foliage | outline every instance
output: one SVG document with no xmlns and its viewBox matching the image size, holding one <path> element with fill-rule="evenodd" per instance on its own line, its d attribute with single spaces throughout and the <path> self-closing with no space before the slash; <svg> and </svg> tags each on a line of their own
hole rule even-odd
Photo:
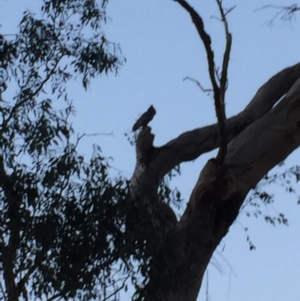
<svg viewBox="0 0 300 301">
<path fill-rule="evenodd" d="M 282 211 L 278 211 L 275 204 L 276 200 L 276 196 L 273 189 L 282 189 L 282 191 L 291 195 L 298 205 L 300 204 L 300 199 L 299 192 L 295 188 L 300 179 L 300 167 L 296 165 L 282 171 L 285 166 L 285 162 L 281 162 L 273 173 L 265 175 L 262 179 L 251 192 L 241 208 L 241 212 L 245 213 L 247 217 L 261 218 L 268 224 L 274 226 L 281 226 L 279 225 L 289 226 L 289 221 L 287 216 Z M 254 249 L 256 248 L 250 237 L 248 227 L 243 227 L 246 233 L 246 237 L 250 250 Z"/>
<path fill-rule="evenodd" d="M 300 198 L 297 191 L 294 187 L 296 186 L 300 179 L 300 168 L 297 164 L 287 169 L 282 172 L 279 172 L 280 170 L 269 175 L 265 175 L 258 185 L 254 188 L 248 199 L 245 202 L 243 209 L 249 205 L 258 209 L 252 214 L 256 217 L 262 215 L 266 221 L 273 225 L 278 224 L 288 225 L 288 221 L 283 213 L 279 213 L 273 216 L 263 214 L 262 210 L 260 210 L 260 206 L 267 206 L 272 205 L 275 201 L 274 193 L 273 195 L 264 188 L 269 187 L 272 185 L 276 185 L 279 187 L 283 188 L 285 192 L 295 196 L 297 200 L 297 204 L 300 204 Z M 277 167 L 281 168 L 286 164 L 282 163 Z M 246 215 L 250 216 L 249 211 Z"/>
<path fill-rule="evenodd" d="M 74 130 L 68 120 L 74 109 L 67 93 L 67 82 L 79 77 L 85 90 L 93 78 L 104 73 L 116 72 L 125 61 L 118 46 L 108 40 L 102 31 L 102 26 L 106 19 L 105 12 L 107 1 L 80 0 L 43 0 L 39 15 L 27 10 L 19 24 L 19 32 L 12 37 L 0 34 L 0 188 L 0 282 L 0 300 L 38 299 L 51 300 L 61 299 L 92 300 L 114 300 L 119 290 L 126 289 L 129 280 L 137 290 L 134 297 L 138 301 L 148 296 L 145 287 L 155 290 L 155 284 L 164 278 L 165 290 L 174 285 L 174 277 L 167 277 L 171 274 L 167 267 L 176 260 L 173 240 L 164 249 L 172 224 L 166 219 L 165 210 L 171 204 L 179 206 L 181 199 L 180 191 L 169 188 L 169 180 L 181 171 L 179 166 L 169 172 L 159 185 L 157 199 L 152 202 L 131 202 L 129 181 L 122 177 L 111 178 L 108 160 L 102 154 L 100 146 L 94 145 L 91 158 L 85 158 L 77 152 L 77 146 L 84 135 L 74 138 Z M 272 203 L 272 197 L 257 187 L 249 204 L 257 209 L 254 214 L 261 215 L 257 198 L 264 203 Z M 224 97 L 227 86 L 226 76 L 222 75 L 220 87 L 216 86 L 214 90 L 223 95 L 218 98 L 221 124 L 225 119 Z M 271 224 L 288 222 L 281 212 L 277 217 L 265 216 L 265 220 Z M 220 8 L 226 33 L 230 37 L 225 20 L 226 13 Z M 290 171 L 299 181 L 299 170 L 295 169 Z M 12 90 L 17 91 L 13 97 L 8 96 Z M 214 73 L 215 67 L 212 63 L 210 68 Z M 231 39 L 226 48 L 230 51 Z M 226 73 L 228 61 L 224 60 L 225 67 Z M 254 247 L 248 236 L 250 248 Z M 58 102 L 64 108 L 57 109 Z M 183 274 L 179 266 L 177 272 Z M 149 277 L 153 281 L 149 286 Z M 179 4 L 186 1 L 178 0 Z"/>
<path fill-rule="evenodd" d="M 152 216 L 139 205 L 133 207 L 129 200 L 129 182 L 122 177 L 111 178 L 108 160 L 102 155 L 100 146 L 94 145 L 91 159 L 85 158 L 77 152 L 77 146 L 84 135 L 75 137 L 69 118 L 73 111 L 72 103 L 68 96 L 66 84 L 74 78 L 80 77 L 86 89 L 91 79 L 104 73 L 115 71 L 125 62 L 117 45 L 109 42 L 102 31 L 102 26 L 106 19 L 105 11 L 107 3 L 88 0 L 43 0 L 41 8 L 41 18 L 29 10 L 25 11 L 19 25 L 19 32 L 12 37 L 0 33 L 0 110 L 1 114 L 0 143 L 0 268 L 1 280 L 0 300 L 39 299 L 50 300 L 75 298 L 79 300 L 109 300 L 116 297 L 119 289 L 126 289 L 129 279 L 138 288 L 140 281 L 145 282 L 153 249 L 149 242 L 153 234 L 149 227 Z M 180 192 L 170 190 L 166 181 L 161 183 L 159 193 L 161 204 L 180 201 Z M 17 91 L 13 97 L 8 96 L 13 89 Z M 137 275 L 144 275 L 143 281 Z M 63 109 L 57 110 L 58 103 Z"/>
<path fill-rule="evenodd" d="M 108 162 L 102 155 L 99 147 L 95 145 L 91 159 L 87 160 L 77 152 L 76 148 L 81 136 L 74 140 L 74 130 L 67 120 L 73 110 L 65 85 L 74 77 L 81 77 L 85 89 L 92 78 L 103 73 L 116 72 L 124 60 L 117 45 L 109 42 L 102 31 L 102 26 L 106 18 L 105 12 L 106 2 L 65 0 L 61 1 L 44 0 L 41 7 L 41 17 L 28 10 L 24 12 L 23 17 L 19 24 L 19 32 L 12 37 L 0 34 L 0 65 L 1 95 L 0 162 L 0 217 L 1 221 L 0 230 L 1 276 L 5 284 L 0 294 L 0 299 L 17 300 L 21 296 L 26 299 L 46 298 L 51 299 L 60 297 L 66 299 L 76 297 L 80 300 L 95 298 L 103 298 L 116 289 L 112 273 L 112 263 L 118 260 L 117 251 L 113 247 L 118 234 L 122 231 L 123 219 L 119 204 L 125 201 L 128 196 L 128 185 L 124 178 L 110 179 Z M 7 99 L 6 92 L 7 87 L 17 91 L 11 99 Z M 59 98 L 65 108 L 61 110 L 54 109 Z M 102 289 L 100 297 L 99 284 Z"/>
</svg>

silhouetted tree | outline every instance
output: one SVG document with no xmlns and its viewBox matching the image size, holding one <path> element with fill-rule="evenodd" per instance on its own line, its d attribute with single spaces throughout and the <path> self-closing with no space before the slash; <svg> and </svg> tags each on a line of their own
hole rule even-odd
<svg viewBox="0 0 300 301">
<path fill-rule="evenodd" d="M 98 146 L 94 144 L 93 155 L 89 160 L 78 154 L 76 148 L 82 136 L 74 138 L 74 131 L 68 120 L 73 108 L 67 94 L 66 85 L 75 75 L 81 77 L 84 89 L 89 83 L 90 79 L 100 74 L 116 71 L 124 61 L 117 47 L 103 35 L 101 27 L 105 19 L 106 1 L 76 0 L 53 1 L 43 0 L 41 10 L 43 18 L 39 19 L 29 11 L 25 12 L 19 26 L 19 32 L 14 36 L 0 35 L 0 91 L 1 95 L 0 162 L 0 270 L 1 276 L 0 299 L 11 301 L 36 299 L 51 300 L 111 300 L 131 282 L 135 289 L 134 299 L 152 301 L 196 301 L 206 267 L 214 251 L 238 215 L 248 193 L 272 168 L 284 160 L 300 143 L 299 127 L 300 121 L 300 63 L 285 69 L 270 78 L 258 91 L 243 111 L 227 120 L 225 109 L 228 64 L 230 60 L 231 38 L 226 18 L 231 9 L 225 11 L 220 0 L 216 0 L 224 27 L 226 42 L 221 71 L 217 69 L 210 36 L 206 31 L 201 16 L 184 0 L 175 0 L 190 16 L 206 51 L 208 67 L 217 118 L 216 124 L 186 132 L 158 148 L 153 146 L 154 137 L 148 124 L 142 124 L 136 140 L 136 167 L 130 181 L 120 177 L 110 178 L 109 165 Z M 178 221 L 169 204 L 173 200 L 180 201 L 180 192 L 168 189 L 166 177 L 172 178 L 174 170 L 178 172 L 180 163 L 194 160 L 204 153 L 218 148 L 218 155 L 206 163 L 192 192 L 184 215 Z M 12 100 L 5 97 L 11 86 L 17 91 Z M 64 109 L 55 110 L 56 101 L 66 104 Z M 300 172 L 295 168 L 292 172 L 300 179 Z M 262 199 L 268 196 L 259 194 Z"/>
</svg>

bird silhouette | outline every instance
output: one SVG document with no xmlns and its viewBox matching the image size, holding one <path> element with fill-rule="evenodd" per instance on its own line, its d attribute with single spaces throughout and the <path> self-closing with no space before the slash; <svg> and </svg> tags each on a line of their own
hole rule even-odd
<svg viewBox="0 0 300 301">
<path fill-rule="evenodd" d="M 156 113 L 156 112 L 155 108 L 151 105 L 146 112 L 142 114 L 138 120 L 137 120 L 133 126 L 132 130 L 135 131 L 139 129 L 140 127 L 144 127 L 148 125 L 148 123 L 152 120 Z"/>
</svg>

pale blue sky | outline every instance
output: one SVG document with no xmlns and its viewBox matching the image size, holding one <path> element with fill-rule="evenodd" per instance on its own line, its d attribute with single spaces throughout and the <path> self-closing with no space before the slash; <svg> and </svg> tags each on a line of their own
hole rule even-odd
<svg viewBox="0 0 300 301">
<path fill-rule="evenodd" d="M 77 112 L 74 122 L 77 131 L 81 133 L 113 132 L 113 136 L 100 136 L 87 138 L 80 144 L 80 150 L 86 155 L 90 154 L 92 142 L 101 145 L 105 155 L 114 157 L 112 166 L 126 177 L 131 176 L 135 163 L 134 149 L 128 142 L 123 133 L 129 132 L 135 120 L 151 103 L 156 107 L 157 114 L 151 124 L 157 147 L 185 131 L 215 122 L 215 115 L 211 96 L 204 94 L 193 82 L 181 81 L 187 76 L 193 77 L 209 88 L 205 56 L 202 45 L 187 13 L 176 3 L 170 0 L 111 0 L 108 6 L 109 21 L 104 30 L 110 40 L 119 43 L 128 62 L 121 68 L 118 76 L 105 76 L 93 80 L 87 92 L 83 91 L 80 81 L 70 84 L 70 94 L 74 100 Z M 211 301 L 257 301 L 299 300 L 300 292 L 299 280 L 300 276 L 300 240 L 298 235 L 300 227 L 300 208 L 292 197 L 272 187 L 278 194 L 279 202 L 267 209 L 271 214 L 275 210 L 284 212 L 290 220 L 290 227 L 273 227 L 268 225 L 261 219 L 247 218 L 243 213 L 237 220 L 213 257 L 213 263 L 209 267 L 209 293 Z M 300 18 L 291 23 L 282 23 L 279 19 L 271 28 L 267 22 L 276 14 L 274 10 L 253 11 L 266 4 L 288 5 L 293 3 L 287 0 L 257 0 L 245 1 L 223 0 L 226 7 L 237 4 L 236 8 L 228 17 L 230 28 L 233 35 L 233 46 L 229 71 L 229 88 L 227 96 L 227 115 L 230 116 L 240 111 L 248 102 L 262 84 L 276 72 L 299 61 L 300 38 Z M 190 2 L 204 18 L 208 32 L 212 34 L 213 46 L 218 59 L 221 58 L 224 42 L 222 25 L 217 19 L 211 17 L 217 15 L 217 8 L 213 0 L 208 1 L 192 0 Z M 0 18 L 4 31 L 11 33 L 13 21 L 18 21 L 25 7 L 38 3 L 37 1 L 11 1 L 1 1 Z M 183 191 L 183 196 L 187 199 L 202 167 L 211 154 L 202 157 L 194 162 L 182 165 L 182 176 L 173 183 Z M 243 229 L 246 226 L 250 228 L 249 233 L 257 249 L 250 252 Z M 289 160 L 289 165 L 299 163 L 299 150 Z M 206 278 L 201 291 L 198 300 L 205 300 Z M 121 301 L 129 299 L 125 294 Z"/>
</svg>

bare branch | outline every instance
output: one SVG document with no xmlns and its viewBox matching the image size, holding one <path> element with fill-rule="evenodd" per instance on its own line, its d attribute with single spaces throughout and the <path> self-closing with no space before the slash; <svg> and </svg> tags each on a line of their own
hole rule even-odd
<svg viewBox="0 0 300 301">
<path fill-rule="evenodd" d="M 257 92 L 253 98 L 242 112 L 230 118 L 226 122 L 226 133 L 228 141 L 230 141 L 240 132 L 256 120 L 260 118 L 273 108 L 273 107 L 283 95 L 285 95 L 300 76 L 300 63 L 284 69 L 269 79 Z M 194 160 L 202 154 L 214 149 L 219 146 L 218 135 L 218 124 L 212 125 L 186 132 L 177 137 L 158 149 L 158 154 L 154 163 L 159 170 L 159 174 L 158 179 L 160 179 L 169 171 L 182 162 Z"/>
<path fill-rule="evenodd" d="M 290 21 L 294 15 L 295 12 L 300 11 L 300 7 L 296 4 L 293 4 L 289 6 L 288 6 L 266 5 L 255 10 L 255 12 L 266 9 L 270 9 L 269 8 L 278 10 L 278 11 L 275 15 L 269 22 L 270 26 L 275 20 L 275 19 L 281 15 L 280 19 L 286 21 Z"/>
<path fill-rule="evenodd" d="M 220 147 L 218 152 L 217 159 L 219 162 L 223 162 L 225 158 L 227 150 L 227 140 L 225 126 L 226 115 L 225 104 L 225 96 L 227 85 L 228 71 L 230 56 L 232 41 L 232 37 L 228 27 L 228 23 L 226 18 L 226 14 L 223 8 L 221 0 L 216 0 L 220 12 L 221 18 L 222 23 L 223 21 L 225 31 L 226 43 L 223 59 L 220 82 L 220 93 L 219 100 L 216 104 L 216 109 L 218 118 L 219 130 Z"/>
<path fill-rule="evenodd" d="M 218 97 L 219 92 L 219 88 L 216 80 L 214 70 L 215 70 L 214 53 L 211 47 L 211 39 L 207 32 L 205 30 L 203 21 L 199 14 L 184 0 L 174 0 L 174 1 L 179 3 L 190 15 L 195 26 L 202 41 L 206 51 L 209 70 L 209 74 L 215 96 L 215 99 L 217 95 Z"/>
<path fill-rule="evenodd" d="M 105 133 L 99 132 L 100 133 L 85 134 L 86 137 L 90 137 L 101 136 L 113 136 L 114 138 L 114 133 L 112 132 Z"/>
<path fill-rule="evenodd" d="M 183 81 L 188 80 L 189 80 L 197 84 L 198 87 L 204 92 L 210 93 L 214 91 L 211 89 L 205 89 L 198 80 L 195 79 L 187 76 L 187 77 L 184 78 Z"/>
<path fill-rule="evenodd" d="M 222 0 L 216 0 L 218 5 L 222 21 L 224 25 L 226 38 L 226 45 L 224 53 L 223 60 L 221 75 L 219 85 L 217 82 L 217 78 L 215 73 L 216 67 L 214 59 L 214 53 L 211 47 L 211 38 L 205 30 L 203 21 L 200 15 L 184 0 L 173 0 L 179 3 L 190 15 L 194 24 L 203 43 L 205 48 L 209 70 L 209 74 L 213 89 L 214 97 L 215 108 L 218 122 L 219 134 L 219 151 L 217 157 L 218 162 L 223 162 L 226 155 L 227 147 L 227 143 L 225 127 L 226 114 L 225 113 L 225 95 L 227 84 L 227 79 L 229 62 L 232 40 L 231 34 L 229 33 L 228 24 L 226 18 L 226 14 L 229 12 L 225 12 L 222 6 Z"/>
<path fill-rule="evenodd" d="M 221 16 L 221 21 L 223 22 L 225 31 L 226 41 L 225 51 L 224 51 L 222 67 L 221 73 L 220 84 L 220 94 L 225 96 L 226 88 L 227 85 L 228 71 L 232 41 L 232 36 L 230 32 L 229 31 L 228 23 L 226 17 L 229 11 L 232 11 L 232 9 L 227 12 L 225 12 L 222 6 L 222 1 L 218 0 L 217 1 L 217 2 Z M 224 99 L 222 99 L 221 105 L 224 107 Z M 223 108 L 224 112 L 223 112 L 225 115 L 225 108 Z"/>
<path fill-rule="evenodd" d="M 183 162 L 194 160 L 204 153 L 219 147 L 218 124 L 212 125 L 186 132 L 159 148 L 153 147 L 150 152 L 146 152 L 146 160 L 137 160 L 135 170 L 131 180 L 132 191 L 138 195 L 145 195 L 145 190 L 151 199 L 151 201 L 156 193 L 159 184 L 163 177 L 175 167 Z M 258 119 L 263 119 L 262 117 L 278 105 L 274 106 L 288 91 L 292 92 L 291 88 L 300 76 L 300 63 L 281 71 L 269 79 L 257 92 L 253 98 L 243 111 L 236 115 L 230 118 L 226 122 L 226 135 L 229 142 Z"/>
<path fill-rule="evenodd" d="M 298 79 L 290 90 L 286 95 L 272 110 L 252 124 L 232 141 L 229 146 L 226 161 L 229 165 L 235 166 L 234 168 L 240 183 L 244 183 L 245 187 L 251 188 L 255 186 L 260 179 L 273 167 L 284 160 L 293 150 L 299 146 L 300 140 L 299 128 L 300 116 L 300 108 L 299 104 L 300 96 L 300 79 Z"/>
</svg>

